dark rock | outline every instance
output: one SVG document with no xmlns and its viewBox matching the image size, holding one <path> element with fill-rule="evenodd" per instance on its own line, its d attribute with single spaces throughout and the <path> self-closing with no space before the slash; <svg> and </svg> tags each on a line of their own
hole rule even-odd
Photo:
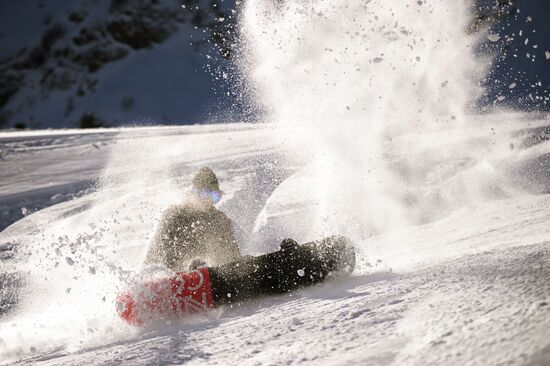
<svg viewBox="0 0 550 366">
<path fill-rule="evenodd" d="M 8 72 L 4 72 L 4 70 L 1 70 L 0 75 L 0 107 L 4 106 L 8 102 L 11 97 L 17 93 L 21 84 L 21 77 Z"/>
<path fill-rule="evenodd" d="M 82 28 L 79 32 L 79 34 L 72 39 L 74 44 L 78 46 L 81 46 L 95 42 L 99 40 L 100 35 L 98 30 L 94 30 L 87 28 Z"/>
<path fill-rule="evenodd" d="M 163 24 L 147 23 L 139 19 L 128 18 L 130 19 L 121 19 L 110 22 L 107 26 L 107 29 L 114 39 L 135 49 L 149 48 L 156 43 L 162 43 L 168 36 L 170 32 Z"/>
<path fill-rule="evenodd" d="M 47 29 L 43 35 L 41 41 L 41 47 L 46 51 L 50 50 L 55 43 L 59 40 L 65 36 L 67 30 L 65 26 L 57 22 Z"/>
<path fill-rule="evenodd" d="M 85 17 L 85 13 L 83 12 L 71 12 L 68 16 L 68 20 L 74 23 L 79 23 L 83 21 Z"/>
<path fill-rule="evenodd" d="M 124 48 L 118 47 L 120 48 L 111 49 L 99 46 L 94 47 L 90 48 L 86 51 L 75 55 L 73 61 L 81 66 L 85 66 L 90 73 L 96 72 L 98 70 L 105 64 L 122 59 L 128 55 L 128 50 Z"/>
<path fill-rule="evenodd" d="M 79 123 L 79 127 L 82 128 L 93 128 L 108 127 L 108 126 L 105 121 L 93 113 L 84 113 L 80 119 Z"/>
</svg>

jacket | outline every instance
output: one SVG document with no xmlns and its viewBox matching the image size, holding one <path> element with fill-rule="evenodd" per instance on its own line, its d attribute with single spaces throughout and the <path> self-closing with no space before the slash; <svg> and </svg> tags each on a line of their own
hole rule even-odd
<svg viewBox="0 0 550 366">
<path fill-rule="evenodd" d="M 209 266 L 223 264 L 238 259 L 240 255 L 234 234 L 231 220 L 222 212 L 218 210 L 213 206 L 205 207 L 192 203 L 187 203 L 182 205 L 175 205 L 168 208 L 163 214 L 145 259 L 145 264 L 161 264 L 176 272 L 189 270 L 189 263 L 195 259 L 203 259 Z"/>
</svg>

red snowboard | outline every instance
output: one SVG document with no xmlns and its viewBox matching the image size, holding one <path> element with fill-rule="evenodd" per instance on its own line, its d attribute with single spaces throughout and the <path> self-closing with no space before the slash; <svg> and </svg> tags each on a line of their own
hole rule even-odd
<svg viewBox="0 0 550 366">
<path fill-rule="evenodd" d="M 213 306 L 213 298 L 209 272 L 207 268 L 200 268 L 194 271 L 185 273 L 178 273 L 173 277 L 144 283 L 138 291 L 121 293 L 117 298 L 117 310 L 120 316 L 130 324 L 138 326 L 142 325 L 152 318 L 167 319 L 180 317 L 185 314 L 200 312 Z"/>
</svg>

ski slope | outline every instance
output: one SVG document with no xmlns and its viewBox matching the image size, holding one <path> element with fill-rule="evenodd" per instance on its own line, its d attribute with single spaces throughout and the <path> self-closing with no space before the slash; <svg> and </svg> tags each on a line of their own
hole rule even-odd
<svg viewBox="0 0 550 366">
<path fill-rule="evenodd" d="M 475 127 L 459 135 L 446 135 L 436 131 L 422 135 L 428 140 L 436 135 L 428 149 L 397 149 L 418 134 L 395 136 L 384 157 L 395 179 L 405 180 L 404 161 L 426 161 L 422 191 L 413 205 L 406 196 L 400 204 L 393 199 L 359 202 L 357 176 L 339 166 L 327 171 L 327 149 L 296 146 L 289 128 L 268 124 L 237 124 L 172 127 L 128 128 L 119 130 L 8 132 L 0 133 L 0 204 L 4 230 L 0 232 L 0 293 L 3 312 L 0 316 L 0 363 L 30 365 L 175 365 L 413 365 L 436 364 L 459 365 L 547 365 L 550 361 L 550 249 L 549 121 L 546 117 L 506 114 L 472 117 Z M 254 255 L 275 250 L 281 237 L 289 236 L 303 241 L 333 232 L 349 234 L 357 245 L 359 260 L 354 276 L 282 296 L 264 298 L 168 324 L 158 324 L 146 329 L 130 327 L 116 316 L 114 301 L 118 290 L 141 269 L 142 260 L 163 208 L 182 200 L 194 171 L 207 164 L 219 175 L 224 197 L 218 206 L 237 223 L 241 252 Z M 383 208 L 392 203 L 398 215 L 390 216 Z M 347 171 L 350 175 L 330 178 L 331 172 Z M 350 191 L 355 195 L 339 205 L 346 196 L 340 191 Z M 393 219 L 388 222 L 377 220 L 378 213 Z M 378 180 L 387 177 L 387 172 L 376 175 Z M 348 206 L 351 216 L 339 211 Z M 414 192 L 415 180 L 407 181 Z"/>
</svg>

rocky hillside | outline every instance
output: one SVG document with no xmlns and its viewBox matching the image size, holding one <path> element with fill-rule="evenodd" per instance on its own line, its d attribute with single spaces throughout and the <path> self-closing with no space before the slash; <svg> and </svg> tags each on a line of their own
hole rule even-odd
<svg viewBox="0 0 550 366">
<path fill-rule="evenodd" d="M 188 124 L 208 121 L 241 120 L 247 113 L 246 96 L 234 88 L 236 73 L 230 71 L 235 67 L 231 61 L 235 46 L 236 0 L 20 0 L 0 2 L 0 128 L 92 127 L 146 124 Z M 474 8 L 470 32 L 480 35 L 479 57 L 491 56 L 494 62 L 482 84 L 487 91 L 473 108 L 477 110 L 490 110 L 494 107 L 509 107 L 527 110 L 550 110 L 550 100 L 550 5 L 548 1 L 528 0 L 471 0 Z"/>
<path fill-rule="evenodd" d="M 181 1 L 165 0 L 112 0 L 44 1 L 23 0 L 18 2 L 2 2 L 0 11 L 3 24 L 0 29 L 1 52 L 0 57 L 0 128 L 91 127 L 138 123 L 188 123 L 210 118 L 217 112 L 216 104 L 220 102 L 215 91 L 224 85 L 216 85 L 216 76 L 208 66 L 209 59 L 222 60 L 230 55 L 229 47 L 233 15 L 223 0 L 210 1 L 190 0 Z"/>
</svg>

